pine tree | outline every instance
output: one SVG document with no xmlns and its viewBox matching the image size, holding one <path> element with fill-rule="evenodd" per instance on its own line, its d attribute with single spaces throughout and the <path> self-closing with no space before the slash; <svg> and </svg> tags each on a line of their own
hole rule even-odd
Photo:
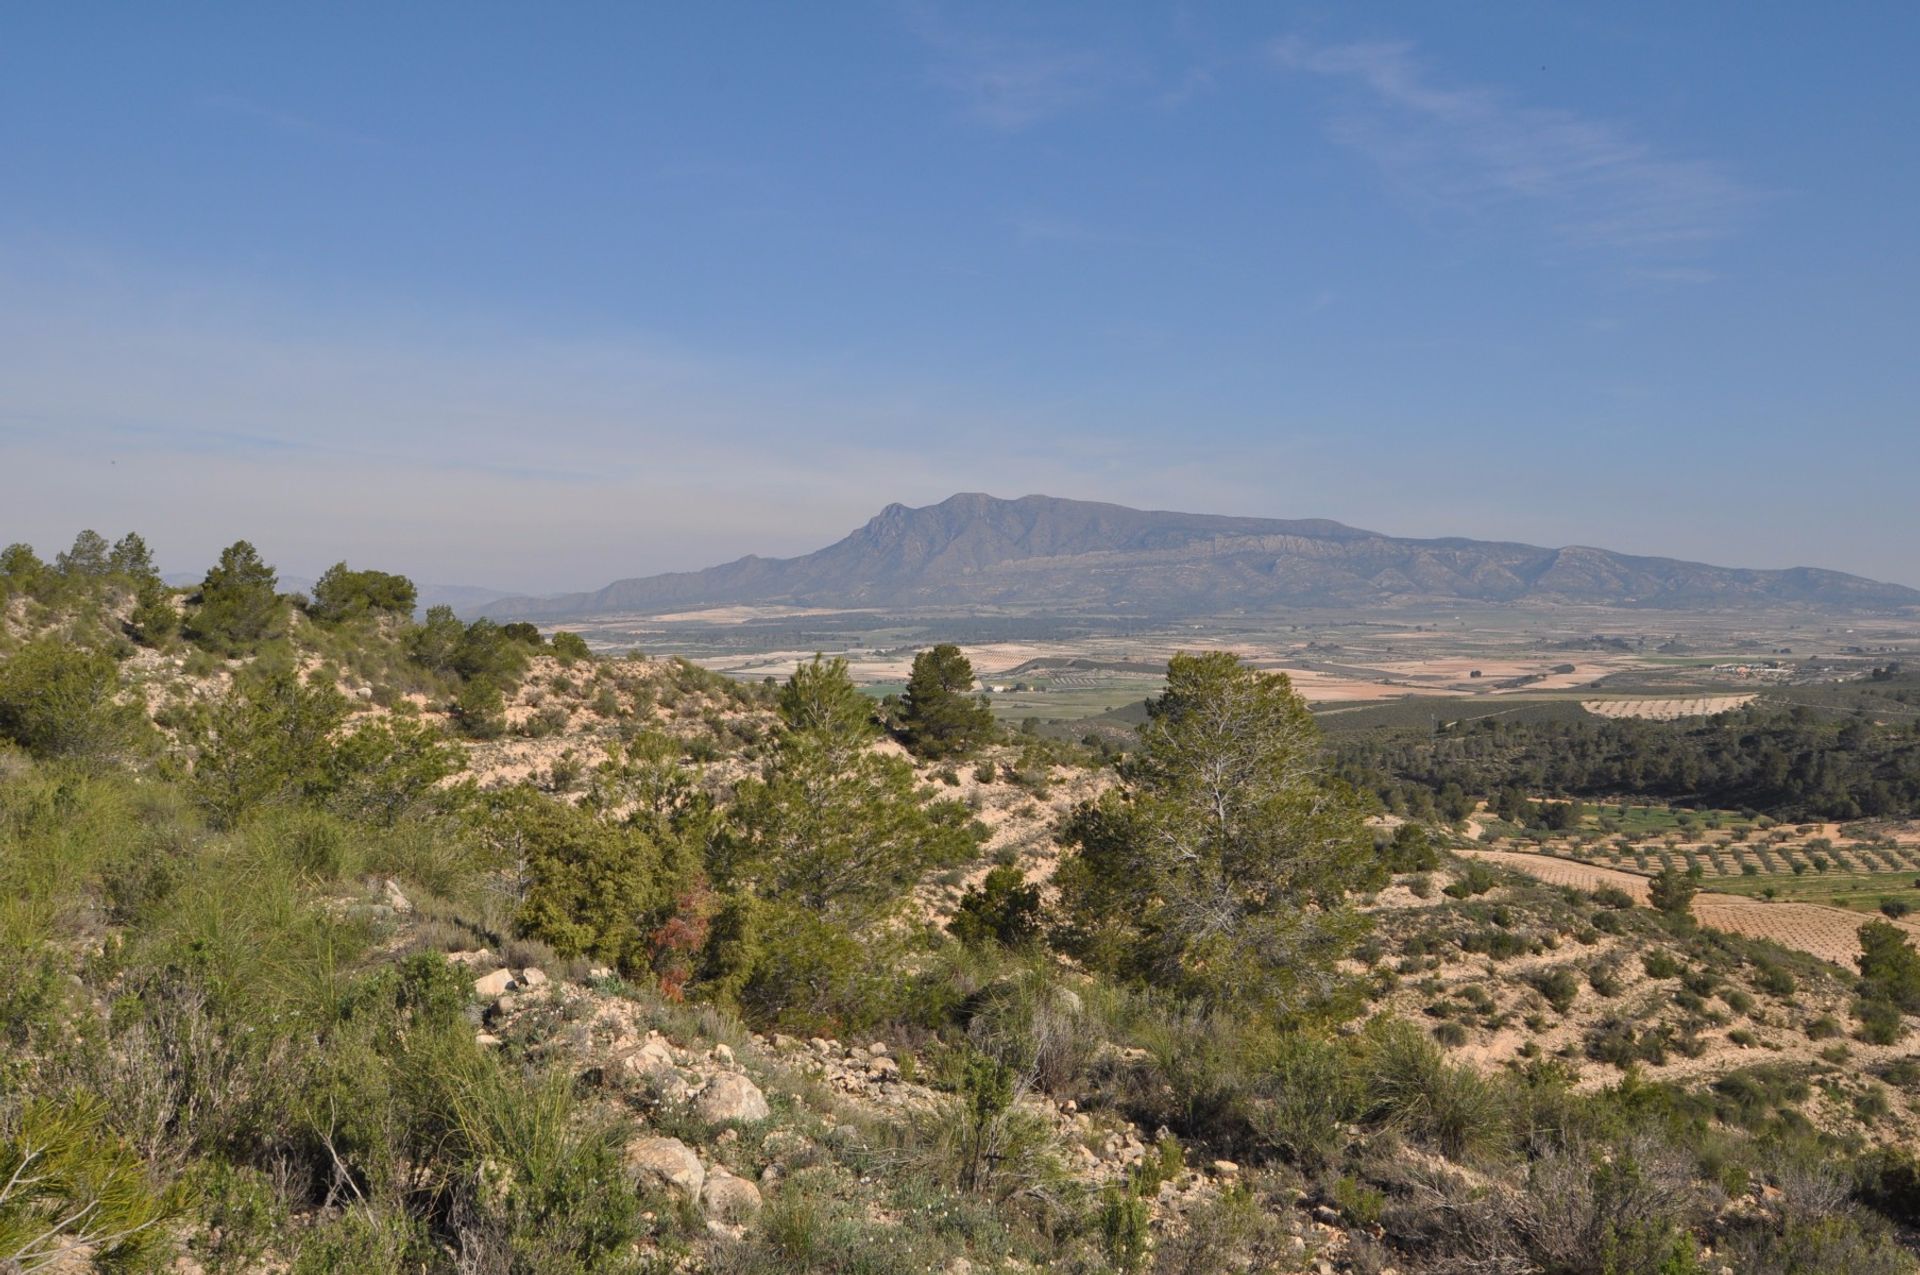
<svg viewBox="0 0 1920 1275">
<path fill-rule="evenodd" d="M 965 655 L 954 644 L 941 644 L 916 655 L 903 701 L 900 725 L 903 742 L 918 758 L 933 759 L 965 754 L 987 740 L 993 732 L 993 718 L 984 697 L 971 696 L 975 673 Z"/>
<path fill-rule="evenodd" d="M 186 621 L 187 635 L 198 643 L 229 655 L 245 654 L 275 634 L 284 613 L 283 600 L 277 592 L 277 576 L 248 541 L 241 540 L 224 550 L 218 563 L 206 574 L 199 596 L 199 604 Z"/>
<path fill-rule="evenodd" d="M 1335 965 L 1365 928 L 1345 897 L 1382 879 L 1381 865 L 1352 794 L 1322 774 L 1317 726 L 1285 676 L 1251 670 L 1224 652 L 1173 657 L 1166 692 L 1152 703 L 1139 750 L 1122 769 L 1123 787 L 1077 809 L 1061 835 L 1073 853 L 1060 871 L 1063 946 L 1095 968 L 1194 996 L 1222 1007 L 1284 1013 L 1310 1008 L 1336 990 Z"/>
</svg>

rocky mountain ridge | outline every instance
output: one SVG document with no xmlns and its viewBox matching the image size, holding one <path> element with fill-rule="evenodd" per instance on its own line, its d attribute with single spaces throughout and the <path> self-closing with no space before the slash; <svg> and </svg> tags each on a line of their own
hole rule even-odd
<svg viewBox="0 0 1920 1275">
<path fill-rule="evenodd" d="M 1122 609 L 1155 616 L 1222 614 L 1282 608 L 1472 603 L 1572 604 L 1677 609 L 1797 606 L 1863 611 L 1920 607 L 1920 590 L 1811 567 L 1770 570 L 1727 568 L 1580 546 L 1557 548 L 1459 538 L 1418 539 L 1390 536 L 1322 519 L 1284 520 L 1150 511 L 1036 495 L 1010 500 L 969 492 L 921 509 L 891 504 L 863 527 L 827 548 L 789 560 L 749 556 L 708 570 L 623 579 L 591 593 L 495 600 L 481 613 L 501 619 L 550 619 L 744 605 L 907 609 L 1044 606 L 1053 609 Z"/>
</svg>

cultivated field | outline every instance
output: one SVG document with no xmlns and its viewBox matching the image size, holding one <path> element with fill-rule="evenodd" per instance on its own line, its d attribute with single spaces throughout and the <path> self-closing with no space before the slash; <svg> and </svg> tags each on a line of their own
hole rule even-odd
<svg viewBox="0 0 1920 1275">
<path fill-rule="evenodd" d="M 1703 926 L 1765 940 L 1850 968 L 1860 949 L 1856 932 L 1866 918 L 1856 912 L 1816 903 L 1765 900 L 1704 890 L 1694 899 L 1693 914 Z M 1649 901 L 1647 878 L 1628 872 L 1536 853 L 1468 850 L 1470 857 L 1524 872 L 1546 883 L 1592 891 L 1608 887 L 1621 889 L 1641 905 Z M 1920 925 L 1898 920 L 1900 926 L 1920 938 Z"/>
<path fill-rule="evenodd" d="M 1589 713 L 1608 718 L 1635 718 L 1657 720 L 1674 720 L 1687 717 L 1710 716 L 1740 708 L 1756 698 L 1754 694 L 1728 695 L 1647 699 L 1583 700 L 1582 705 Z"/>
</svg>

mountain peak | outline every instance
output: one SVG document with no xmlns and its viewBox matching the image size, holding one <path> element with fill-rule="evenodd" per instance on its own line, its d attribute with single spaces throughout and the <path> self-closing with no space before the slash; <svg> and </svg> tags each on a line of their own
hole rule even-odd
<svg viewBox="0 0 1920 1275">
<path fill-rule="evenodd" d="M 1298 607 L 1525 602 L 1679 608 L 1800 605 L 1861 611 L 1920 607 L 1920 591 L 1811 568 L 1759 571 L 1626 555 L 1582 545 L 1558 549 L 1456 538 L 1422 540 L 1388 536 L 1324 519 L 1286 520 L 1156 511 L 1035 494 L 1009 499 L 965 491 L 928 507 L 890 503 L 856 532 L 814 553 L 786 560 L 749 557 L 709 570 L 619 581 L 597 592 L 546 599 L 511 599 L 486 608 L 487 615 L 537 618 L 676 610 L 739 604 L 914 608 L 1022 607 L 1068 611 L 1125 605 L 1131 613 L 1182 616 Z"/>
</svg>

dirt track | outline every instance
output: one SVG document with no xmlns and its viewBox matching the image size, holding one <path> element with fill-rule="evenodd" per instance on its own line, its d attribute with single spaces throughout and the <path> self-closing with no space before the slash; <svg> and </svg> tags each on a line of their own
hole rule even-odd
<svg viewBox="0 0 1920 1275">
<path fill-rule="evenodd" d="M 1850 969 L 1860 949 L 1856 932 L 1872 916 L 1826 905 L 1796 902 L 1775 902 L 1703 891 L 1694 898 L 1693 913 L 1701 925 L 1745 936 L 1765 939 Z M 1639 904 L 1647 904 L 1649 893 L 1647 878 L 1632 873 L 1528 853 L 1468 850 L 1471 857 L 1527 873 L 1551 884 L 1591 890 L 1611 885 L 1628 893 Z M 1900 928 L 1920 938 L 1920 926 L 1899 921 Z"/>
</svg>

